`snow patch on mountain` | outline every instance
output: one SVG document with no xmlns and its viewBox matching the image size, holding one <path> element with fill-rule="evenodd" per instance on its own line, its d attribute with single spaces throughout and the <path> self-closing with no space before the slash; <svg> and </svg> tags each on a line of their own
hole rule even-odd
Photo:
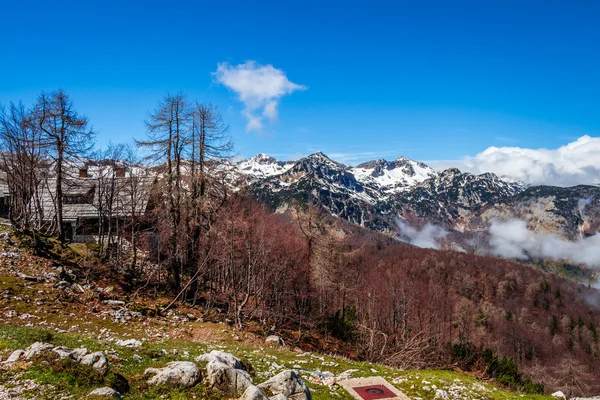
<svg viewBox="0 0 600 400">
<path fill-rule="evenodd" d="M 409 159 L 405 157 L 401 157 L 393 161 L 389 161 L 382 159 L 367 162 L 350 169 L 350 171 L 359 182 L 379 189 L 385 197 L 399 192 L 408 190 L 411 187 L 426 180 L 437 176 L 437 172 L 428 166 L 420 162 Z"/>
<path fill-rule="evenodd" d="M 281 174 L 290 169 L 296 163 L 291 161 L 285 162 L 279 161 L 272 157 L 261 153 L 249 159 L 237 163 L 237 169 L 242 174 L 251 176 L 257 179 L 259 179 Z"/>
</svg>

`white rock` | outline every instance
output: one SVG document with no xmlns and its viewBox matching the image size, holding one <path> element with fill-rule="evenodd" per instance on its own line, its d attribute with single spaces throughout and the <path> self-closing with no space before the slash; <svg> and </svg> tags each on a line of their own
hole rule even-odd
<svg viewBox="0 0 600 400">
<path fill-rule="evenodd" d="M 257 386 L 251 385 L 246 389 L 242 395 L 238 400 L 269 400 L 269 396 L 268 398 Z"/>
<path fill-rule="evenodd" d="M 290 400 L 287 397 L 281 394 L 277 394 L 269 398 L 269 400 Z"/>
<path fill-rule="evenodd" d="M 101 352 L 97 352 L 88 354 L 81 358 L 80 363 L 83 365 L 89 365 L 101 375 L 105 375 L 108 371 L 108 361 L 105 355 Z"/>
<path fill-rule="evenodd" d="M 300 376 L 294 370 L 287 370 L 258 385 L 259 388 L 268 390 L 275 394 L 282 394 L 292 400 L 311 400 L 312 397 L 308 388 Z"/>
<path fill-rule="evenodd" d="M 63 346 L 59 346 L 52 349 L 55 353 L 57 353 L 61 359 L 70 359 L 78 362 L 88 353 L 87 349 L 83 348 L 71 349 Z"/>
<path fill-rule="evenodd" d="M 558 391 L 551 394 L 551 396 L 555 398 L 564 399 L 566 400 L 566 398 L 565 394 L 561 391 Z"/>
<path fill-rule="evenodd" d="M 148 384 L 157 385 L 192 387 L 199 383 L 202 378 L 201 372 L 197 365 L 191 362 L 185 361 L 169 362 L 165 368 L 147 368 L 144 375 L 154 375 L 148 380 Z"/>
<path fill-rule="evenodd" d="M 26 359 L 30 359 L 35 356 L 45 351 L 50 350 L 51 350 L 54 346 L 50 344 L 41 342 L 35 342 L 30 346 L 25 349 L 25 353 L 24 356 Z"/>
<path fill-rule="evenodd" d="M 246 371 L 234 368 L 229 365 L 217 360 L 213 360 L 207 364 L 207 377 L 211 387 L 227 397 L 239 397 L 245 392 L 248 387 L 253 385 L 252 379 Z"/>
<path fill-rule="evenodd" d="M 67 359 L 69 358 L 74 359 L 72 356 L 72 349 L 63 346 L 59 346 L 52 349 L 61 359 Z"/>
<path fill-rule="evenodd" d="M 91 392 L 90 392 L 88 396 L 109 397 L 120 399 L 121 397 L 120 393 L 109 387 L 104 387 L 95 389 Z"/>
<path fill-rule="evenodd" d="M 448 394 L 445 390 L 437 389 L 435 394 L 434 399 L 449 399 Z"/>
<path fill-rule="evenodd" d="M 209 353 L 201 355 L 196 357 L 195 361 L 203 361 L 209 363 L 213 361 L 217 361 L 227 365 L 235 369 L 246 370 L 246 368 L 242 362 L 238 358 L 233 355 L 229 353 L 217 350 L 214 350 Z"/>
<path fill-rule="evenodd" d="M 82 358 L 88 354 L 88 350 L 85 348 L 75 348 L 77 349 L 73 349 L 72 354 L 75 358 L 76 361 L 80 362 Z"/>
<path fill-rule="evenodd" d="M 284 342 L 279 336 L 275 335 L 269 335 L 265 340 L 266 343 L 272 343 L 283 346 L 284 344 Z"/>
<path fill-rule="evenodd" d="M 115 343 L 116 345 L 124 347 L 135 348 L 142 346 L 142 342 L 135 339 L 128 339 L 126 340 L 117 340 Z"/>
<path fill-rule="evenodd" d="M 124 301 L 116 300 L 105 300 L 104 303 L 108 305 L 115 306 L 124 306 L 125 304 L 125 302 Z"/>
<path fill-rule="evenodd" d="M 20 350 L 16 350 L 13 352 L 11 354 L 2 364 L 13 364 L 13 363 L 18 361 L 19 359 L 25 355 L 25 351 L 21 349 Z"/>
<path fill-rule="evenodd" d="M 350 369 L 343 372 L 337 376 L 337 380 L 341 380 L 350 379 L 354 373 L 358 372 L 360 370 L 354 369 Z"/>
</svg>

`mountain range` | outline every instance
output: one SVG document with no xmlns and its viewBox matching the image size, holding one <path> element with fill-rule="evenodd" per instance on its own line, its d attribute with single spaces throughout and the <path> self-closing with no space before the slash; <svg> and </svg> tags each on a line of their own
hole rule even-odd
<svg viewBox="0 0 600 400">
<path fill-rule="evenodd" d="M 600 229 L 600 187 L 583 185 L 574 187 L 532 186 L 506 179 L 490 173 L 476 175 L 453 168 L 438 171 L 421 162 L 402 157 L 391 161 L 380 159 L 349 167 L 331 159 L 320 151 L 295 161 L 281 161 L 264 154 L 232 164 L 233 183 L 237 189 L 248 192 L 255 198 L 267 204 L 274 210 L 285 211 L 291 204 L 311 202 L 319 204 L 332 215 L 369 229 L 388 233 L 409 242 L 426 228 L 431 232 L 438 232 L 431 247 L 444 247 L 464 250 L 474 246 L 487 246 L 484 241 L 474 239 L 489 236 L 489 229 L 495 222 L 522 221 L 529 231 L 545 235 L 552 235 L 563 240 L 576 241 L 595 235 Z"/>
</svg>

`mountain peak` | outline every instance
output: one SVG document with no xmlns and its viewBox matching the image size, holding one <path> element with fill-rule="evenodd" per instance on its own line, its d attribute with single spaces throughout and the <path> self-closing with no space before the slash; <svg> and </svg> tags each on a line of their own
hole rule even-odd
<svg viewBox="0 0 600 400">
<path fill-rule="evenodd" d="M 317 152 L 311 154 L 306 157 L 307 158 L 323 158 L 328 160 L 332 160 L 329 157 L 322 152 L 321 151 L 317 151 Z"/>
<path fill-rule="evenodd" d="M 307 162 L 315 164 L 322 164 L 327 165 L 334 166 L 345 170 L 346 166 L 330 158 L 322 152 L 318 151 L 307 156 L 299 160 L 298 159 L 298 163 Z"/>
<path fill-rule="evenodd" d="M 265 162 L 276 162 L 277 160 L 267 154 L 263 153 L 260 153 L 255 156 L 249 159 L 248 160 L 248 161 L 252 160 L 253 161 L 264 163 Z"/>
<path fill-rule="evenodd" d="M 441 173 L 442 175 L 447 176 L 460 175 L 463 173 L 457 168 L 453 167 L 445 170 Z"/>
<path fill-rule="evenodd" d="M 291 167 L 293 163 L 279 161 L 269 155 L 262 153 L 260 153 L 255 156 L 237 163 L 237 168 L 240 173 L 257 178 L 262 178 L 283 173 Z"/>
</svg>

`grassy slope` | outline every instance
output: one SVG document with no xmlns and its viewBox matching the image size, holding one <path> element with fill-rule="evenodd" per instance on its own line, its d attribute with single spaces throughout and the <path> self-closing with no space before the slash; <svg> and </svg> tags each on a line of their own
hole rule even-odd
<svg viewBox="0 0 600 400">
<path fill-rule="evenodd" d="M 349 369 L 356 369 L 354 377 L 381 375 L 412 398 L 433 399 L 435 395 L 434 387 L 445 390 L 453 394 L 452 398 L 472 399 L 543 399 L 548 397 L 540 396 L 526 396 L 508 392 L 451 371 L 401 371 L 379 365 L 310 353 L 303 353 L 269 347 L 259 347 L 237 344 L 204 343 L 180 339 L 167 339 L 159 343 L 145 342 L 141 348 L 133 349 L 116 346 L 113 342 L 89 336 L 70 333 L 56 333 L 46 328 L 28 327 L 0 326 L 0 352 L 4 358 L 13 350 L 24 347 L 36 341 L 47 341 L 57 345 L 63 345 L 71 347 L 85 347 L 91 350 L 101 350 L 111 354 L 111 371 L 119 373 L 127 377 L 133 387 L 125 399 L 146 399 L 159 398 L 162 394 L 171 399 L 190 398 L 221 398 L 212 394 L 202 385 L 190 390 L 174 390 L 166 388 L 150 388 L 144 383 L 143 374 L 145 369 L 152 366 L 159 367 L 170 361 L 190 359 L 213 349 L 219 349 L 231 352 L 253 366 L 255 381 L 259 382 L 268 378 L 283 369 L 299 366 L 305 369 L 327 371 L 337 374 Z M 77 399 L 101 384 L 88 381 L 71 373 L 57 372 L 45 367 L 34 366 L 26 367 L 23 377 L 56 387 L 64 393 L 73 394 Z M 338 386 L 329 387 L 308 382 L 314 399 L 352 399 Z M 19 372 L 19 367 L 3 375 L 5 381 Z M 134 353 L 142 356 L 142 361 L 138 362 L 133 359 Z M 167 351 L 168 355 L 160 355 L 163 349 Z M 174 349 L 179 354 L 172 354 Z M 307 378 L 308 373 L 301 373 Z M 116 357 L 122 360 L 116 362 Z"/>
<path fill-rule="evenodd" d="M 16 272 L 39 276 L 45 271 L 51 271 L 49 262 L 23 251 L 17 259 L 0 257 L 0 355 L 4 360 L 13 350 L 25 347 L 38 340 L 71 347 L 85 347 L 90 351 L 100 350 L 108 354 L 112 372 L 124 375 L 131 383 L 131 391 L 124 397 L 128 399 L 185 399 L 189 398 L 208 399 L 220 399 L 202 384 L 190 390 L 148 387 L 143 376 L 144 370 L 150 366 L 161 367 L 170 361 L 191 359 L 214 348 L 231 352 L 251 365 L 256 382 L 260 382 L 282 370 L 296 366 L 312 371 L 328 371 L 337 375 L 346 370 L 355 369 L 354 377 L 381 375 L 413 399 L 434 399 L 436 388 L 446 390 L 452 399 L 543 399 L 549 397 L 514 394 L 452 371 L 401 371 L 379 365 L 317 354 L 263 346 L 262 338 L 246 333 L 235 332 L 227 325 L 195 321 L 184 322 L 181 317 L 195 311 L 191 309 L 177 311 L 170 316 L 136 319 L 123 323 L 115 322 L 104 313 L 112 309 L 90 294 L 94 290 L 86 289 L 76 297 L 66 296 L 58 289 L 53 288 L 53 283 L 30 282 L 16 276 Z M 50 386 L 45 388 L 37 387 L 28 394 L 33 398 L 59 398 L 67 394 L 79 399 L 93 389 L 109 382 L 111 375 L 103 380 L 92 377 L 89 370 L 50 367 L 35 363 L 31 365 L 20 363 L 15 368 L 0 370 L 0 384 L 9 387 L 27 379 Z M 339 386 L 329 387 L 307 381 L 314 399 L 351 399 Z M 142 348 L 132 349 L 116 346 L 114 340 L 133 337 L 144 342 Z M 13 310 L 17 312 L 17 316 L 8 317 L 6 313 Z M 134 353 L 142 357 L 140 363 L 134 359 Z M 160 354 L 163 348 L 168 355 Z M 301 372 L 306 379 L 309 373 Z"/>
</svg>

